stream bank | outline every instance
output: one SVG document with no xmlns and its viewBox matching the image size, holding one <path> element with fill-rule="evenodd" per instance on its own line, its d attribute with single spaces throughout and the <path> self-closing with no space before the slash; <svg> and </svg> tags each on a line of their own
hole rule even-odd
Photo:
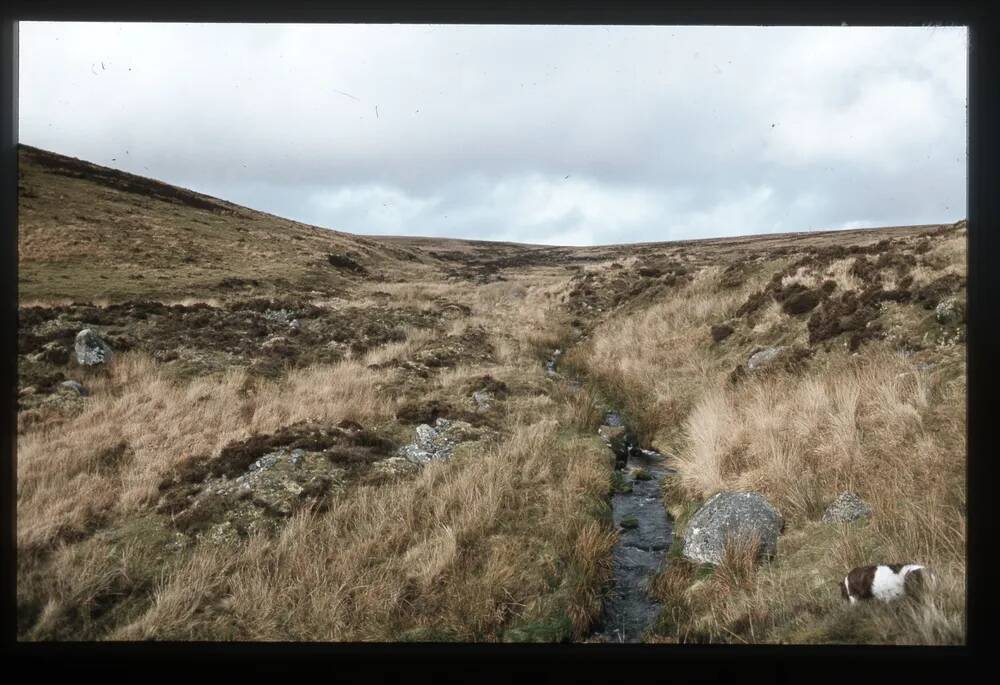
<svg viewBox="0 0 1000 685">
<path fill-rule="evenodd" d="M 673 541 L 673 526 L 662 499 L 662 478 L 674 471 L 666 465 L 666 457 L 655 450 L 643 448 L 624 418 L 615 409 L 604 412 L 603 424 L 598 431 L 615 455 L 616 480 L 619 484 L 611 498 L 612 519 L 619 534 L 612 552 L 613 570 L 611 585 L 600 617 L 588 641 L 628 643 L 641 642 L 647 630 L 653 626 L 662 608 L 650 591 L 650 583 L 662 569 L 667 551 Z M 560 354 L 558 350 L 546 363 L 546 373 L 553 377 L 559 377 L 556 367 Z M 566 380 L 579 388 L 578 381 Z"/>
</svg>

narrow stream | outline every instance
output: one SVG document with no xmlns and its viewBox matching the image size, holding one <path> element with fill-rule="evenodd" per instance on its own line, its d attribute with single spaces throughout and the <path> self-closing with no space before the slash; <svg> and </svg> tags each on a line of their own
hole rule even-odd
<svg viewBox="0 0 1000 685">
<path fill-rule="evenodd" d="M 662 477 L 671 471 L 664 463 L 665 459 L 659 452 L 641 448 L 630 439 L 615 450 L 619 471 L 632 491 L 614 493 L 611 501 L 613 521 L 620 535 L 613 549 L 613 586 L 605 604 L 599 624 L 591 638 L 616 642 L 639 642 L 658 617 L 661 606 L 650 594 L 648 585 L 661 569 L 673 535 L 671 522 L 663 504 L 661 487 Z M 618 413 L 610 412 L 605 416 L 605 426 L 625 425 Z"/>
<path fill-rule="evenodd" d="M 661 607 L 649 592 L 649 584 L 661 569 L 673 537 L 672 524 L 662 501 L 661 478 L 674 471 L 665 465 L 665 457 L 657 451 L 642 448 L 634 438 L 634 434 L 617 411 L 606 411 L 602 429 L 625 429 L 623 438 L 609 441 L 616 458 L 616 469 L 630 488 L 629 492 L 615 492 L 611 498 L 612 517 L 619 536 L 613 550 L 613 572 L 612 585 L 591 640 L 627 643 L 639 642 L 658 617 Z M 557 377 L 555 367 L 560 355 L 559 350 L 546 363 L 546 374 Z"/>
</svg>

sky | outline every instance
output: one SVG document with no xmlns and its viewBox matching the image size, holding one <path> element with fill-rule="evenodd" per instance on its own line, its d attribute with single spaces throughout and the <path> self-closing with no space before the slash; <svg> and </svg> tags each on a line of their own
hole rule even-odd
<svg viewBox="0 0 1000 685">
<path fill-rule="evenodd" d="M 953 222 L 966 216 L 967 32 L 965 27 L 774 27 L 145 24 L 22 22 L 19 31 L 19 139 L 23 143 L 172 183 L 291 219 L 353 233 L 438 236 L 557 245 L 617 244 L 780 232 Z"/>
</svg>

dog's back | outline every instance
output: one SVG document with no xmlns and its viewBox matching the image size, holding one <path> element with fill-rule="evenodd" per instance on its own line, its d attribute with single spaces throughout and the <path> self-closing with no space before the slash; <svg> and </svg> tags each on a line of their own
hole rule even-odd
<svg viewBox="0 0 1000 685">
<path fill-rule="evenodd" d="M 924 588 L 924 566 L 916 564 L 884 564 L 856 567 L 840 583 L 841 596 L 853 604 L 860 599 L 868 599 L 875 598 L 888 602 L 904 596 L 918 596 Z"/>
</svg>

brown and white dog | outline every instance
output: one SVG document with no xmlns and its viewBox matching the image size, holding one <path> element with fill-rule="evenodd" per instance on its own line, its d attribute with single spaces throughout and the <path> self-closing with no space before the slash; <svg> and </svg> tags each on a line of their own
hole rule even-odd
<svg viewBox="0 0 1000 685">
<path fill-rule="evenodd" d="M 906 596 L 916 596 L 922 586 L 924 566 L 913 564 L 888 564 L 857 567 L 846 576 L 840 584 L 842 597 L 853 603 L 860 599 L 870 599 L 875 598 L 887 602 Z"/>
</svg>

